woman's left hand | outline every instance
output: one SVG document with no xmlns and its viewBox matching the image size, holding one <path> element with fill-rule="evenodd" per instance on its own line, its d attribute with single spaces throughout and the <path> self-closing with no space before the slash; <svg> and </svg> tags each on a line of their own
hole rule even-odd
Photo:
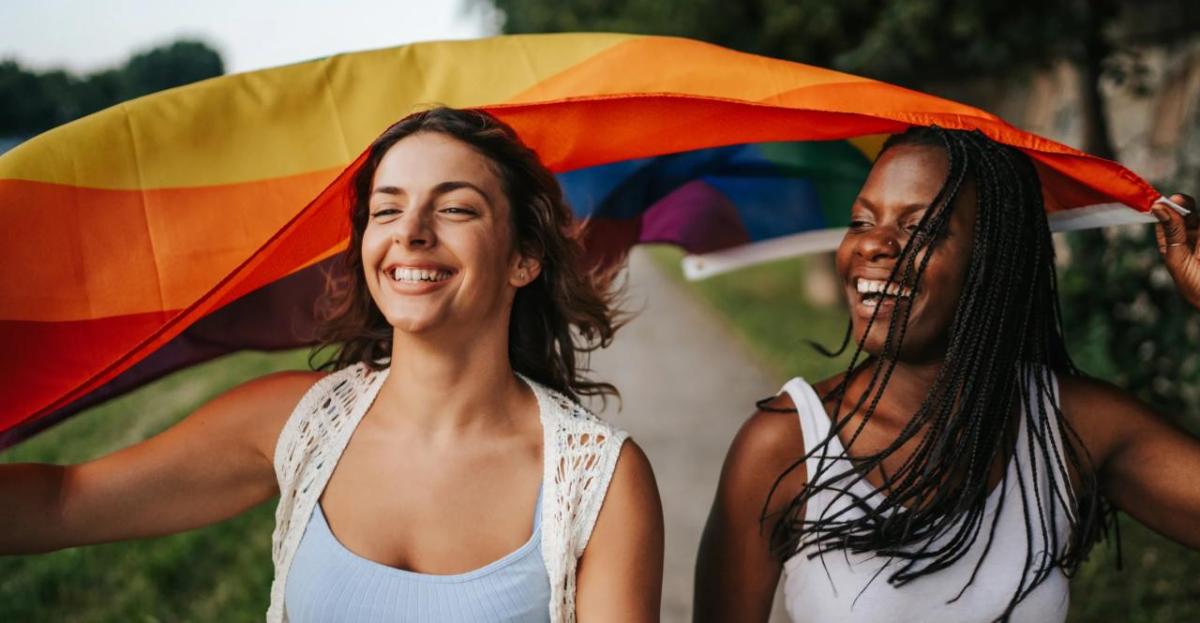
<svg viewBox="0 0 1200 623">
<path fill-rule="evenodd" d="M 1170 207 L 1162 203 L 1155 204 L 1150 211 L 1160 221 L 1156 226 L 1156 236 L 1159 250 L 1169 272 L 1183 297 L 1195 307 L 1200 308 L 1200 245 L 1198 245 L 1198 232 L 1200 232 L 1200 215 L 1197 211 L 1195 201 L 1192 197 L 1180 193 L 1170 196 L 1170 200 L 1190 211 L 1187 216 L 1182 215 Z"/>
</svg>

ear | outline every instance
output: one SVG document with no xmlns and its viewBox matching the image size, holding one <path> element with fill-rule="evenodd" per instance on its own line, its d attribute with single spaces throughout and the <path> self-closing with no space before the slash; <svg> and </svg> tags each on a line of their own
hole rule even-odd
<svg viewBox="0 0 1200 623">
<path fill-rule="evenodd" d="M 518 255 L 510 270 L 510 276 L 509 281 L 512 286 L 516 288 L 521 288 L 531 283 L 540 275 L 541 265 L 540 261 L 535 258 L 526 256 Z"/>
</svg>

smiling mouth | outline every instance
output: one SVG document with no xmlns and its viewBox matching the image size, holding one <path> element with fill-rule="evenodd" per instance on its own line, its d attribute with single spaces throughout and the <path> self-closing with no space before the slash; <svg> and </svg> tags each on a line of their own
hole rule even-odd
<svg viewBox="0 0 1200 623">
<path fill-rule="evenodd" d="M 400 283 L 431 283 L 443 281 L 450 278 L 453 272 L 446 270 L 409 268 L 401 267 L 397 267 L 385 272 L 394 281 Z"/>
<path fill-rule="evenodd" d="M 855 288 L 860 297 L 860 302 L 866 307 L 876 307 L 881 303 L 899 299 L 912 300 L 913 290 L 895 283 L 889 284 L 885 281 L 858 278 L 855 282 Z"/>
</svg>

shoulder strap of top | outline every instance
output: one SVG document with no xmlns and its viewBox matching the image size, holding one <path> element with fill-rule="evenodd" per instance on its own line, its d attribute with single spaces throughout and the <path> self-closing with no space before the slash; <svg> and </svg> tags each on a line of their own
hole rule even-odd
<svg viewBox="0 0 1200 623">
<path fill-rule="evenodd" d="M 787 382 L 781 390 L 789 395 L 797 412 L 797 416 L 803 437 L 805 454 L 810 454 L 814 448 L 830 433 L 830 422 L 819 397 L 811 386 L 803 378 L 797 377 Z M 814 473 L 815 464 L 814 457 L 810 456 L 809 461 L 812 465 L 805 464 L 809 469 L 809 474 Z"/>
<path fill-rule="evenodd" d="M 320 380 L 306 393 L 282 429 L 276 450 L 275 465 L 279 485 L 280 497 L 277 507 L 272 549 L 275 572 L 267 618 L 268 623 L 278 623 L 286 620 L 283 608 L 286 581 L 291 562 L 314 506 L 358 423 L 370 406 L 387 375 L 387 370 L 375 371 L 360 363 L 333 373 Z"/>
<path fill-rule="evenodd" d="M 587 545 L 599 513 L 627 433 L 602 420 L 562 394 L 522 376 L 537 396 L 544 434 L 542 525 L 542 553 L 551 582 L 550 614 L 552 622 L 573 622 L 575 618 L 575 581 L 577 562 Z"/>
</svg>

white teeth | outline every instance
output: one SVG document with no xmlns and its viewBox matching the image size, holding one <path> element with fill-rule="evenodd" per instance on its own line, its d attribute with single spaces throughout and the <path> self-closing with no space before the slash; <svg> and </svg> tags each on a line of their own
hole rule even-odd
<svg viewBox="0 0 1200 623">
<path fill-rule="evenodd" d="M 911 289 L 902 287 L 895 283 L 889 284 L 885 281 L 862 279 L 856 279 L 855 287 L 859 294 L 885 293 L 886 289 L 886 295 L 904 297 L 911 297 L 912 293 Z"/>
<path fill-rule="evenodd" d="M 411 268 L 397 267 L 392 270 L 391 274 L 392 280 L 403 282 L 432 282 L 441 281 L 448 278 L 451 274 L 447 271 L 433 270 Z"/>
</svg>

